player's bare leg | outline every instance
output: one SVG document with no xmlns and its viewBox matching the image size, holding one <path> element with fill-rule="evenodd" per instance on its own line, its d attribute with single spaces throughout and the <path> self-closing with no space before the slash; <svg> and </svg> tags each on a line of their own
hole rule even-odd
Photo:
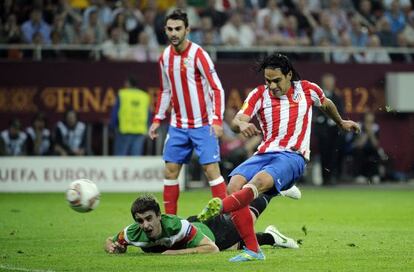
<svg viewBox="0 0 414 272">
<path fill-rule="evenodd" d="M 230 182 L 227 187 L 227 191 L 229 195 L 235 192 L 240 191 L 245 184 L 247 184 L 247 181 L 245 177 L 240 175 L 236 175 L 232 177 Z"/>
</svg>

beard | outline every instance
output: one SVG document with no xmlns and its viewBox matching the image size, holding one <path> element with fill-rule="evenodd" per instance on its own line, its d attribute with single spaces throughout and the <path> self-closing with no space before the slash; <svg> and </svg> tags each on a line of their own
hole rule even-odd
<svg viewBox="0 0 414 272">
<path fill-rule="evenodd" d="M 185 39 L 185 37 L 180 38 L 178 37 L 173 37 L 169 38 L 169 40 L 170 44 L 176 47 L 182 44 Z"/>
</svg>

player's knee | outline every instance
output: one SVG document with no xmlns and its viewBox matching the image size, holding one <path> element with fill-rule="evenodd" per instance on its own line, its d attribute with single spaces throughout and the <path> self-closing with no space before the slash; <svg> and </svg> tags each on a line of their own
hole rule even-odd
<svg viewBox="0 0 414 272">
<path fill-rule="evenodd" d="M 267 175 L 258 175 L 252 182 L 256 187 L 258 191 L 259 195 L 261 193 L 263 193 L 269 190 L 273 187 L 273 180 L 271 176 Z"/>
<path fill-rule="evenodd" d="M 164 171 L 165 177 L 167 179 L 172 179 L 170 180 L 176 179 L 178 178 L 179 172 L 180 169 L 175 167 L 168 167 L 168 165 L 165 169 L 165 173 Z"/>
<path fill-rule="evenodd" d="M 202 165 L 203 170 L 208 180 L 213 180 L 218 178 L 221 176 L 220 169 L 218 163 L 210 163 L 212 164 L 208 164 Z"/>
<path fill-rule="evenodd" d="M 231 194 L 240 190 L 247 182 L 245 178 L 240 176 L 234 176 L 232 178 L 227 186 L 227 190 L 228 194 Z"/>
<path fill-rule="evenodd" d="M 240 190 L 242 187 L 241 185 L 232 183 L 229 183 L 227 187 L 227 193 L 230 194 L 231 194 Z"/>
</svg>

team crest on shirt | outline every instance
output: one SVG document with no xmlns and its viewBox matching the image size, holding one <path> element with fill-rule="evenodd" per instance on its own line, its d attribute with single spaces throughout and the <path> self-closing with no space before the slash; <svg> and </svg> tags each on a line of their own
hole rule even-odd
<svg viewBox="0 0 414 272">
<path fill-rule="evenodd" d="M 183 67 L 184 65 L 187 69 L 188 66 L 190 66 L 192 60 L 190 56 L 189 56 L 185 58 L 184 57 L 183 63 Z"/>
<path fill-rule="evenodd" d="M 302 98 L 302 96 L 300 92 L 295 92 L 292 96 L 292 98 L 293 102 L 298 103 L 299 103 Z"/>
</svg>

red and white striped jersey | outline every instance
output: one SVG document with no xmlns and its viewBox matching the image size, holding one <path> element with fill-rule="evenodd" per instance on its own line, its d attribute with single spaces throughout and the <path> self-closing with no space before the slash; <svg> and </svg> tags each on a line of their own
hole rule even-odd
<svg viewBox="0 0 414 272">
<path fill-rule="evenodd" d="M 159 59 L 160 77 L 161 84 L 155 111 L 154 122 L 165 119 L 167 110 L 171 102 L 172 108 L 170 125 L 179 128 L 195 128 L 210 124 L 222 125 L 224 109 L 224 91 L 215 69 L 212 61 L 208 54 L 197 44 L 190 42 L 188 46 L 182 53 L 177 53 L 171 45 L 166 48 Z"/>
<path fill-rule="evenodd" d="M 285 95 L 278 97 L 273 96 L 269 89 L 264 85 L 259 86 L 249 93 L 239 113 L 247 115 L 251 117 L 256 116 L 259 122 L 263 135 L 263 139 L 256 153 L 264 153 L 282 151 L 289 151 L 301 153 L 308 161 L 310 156 L 310 140 L 312 112 L 312 105 L 321 106 L 325 98 L 323 91 L 318 85 L 308 81 L 303 80 L 301 81 L 294 81 L 292 86 Z"/>
</svg>

